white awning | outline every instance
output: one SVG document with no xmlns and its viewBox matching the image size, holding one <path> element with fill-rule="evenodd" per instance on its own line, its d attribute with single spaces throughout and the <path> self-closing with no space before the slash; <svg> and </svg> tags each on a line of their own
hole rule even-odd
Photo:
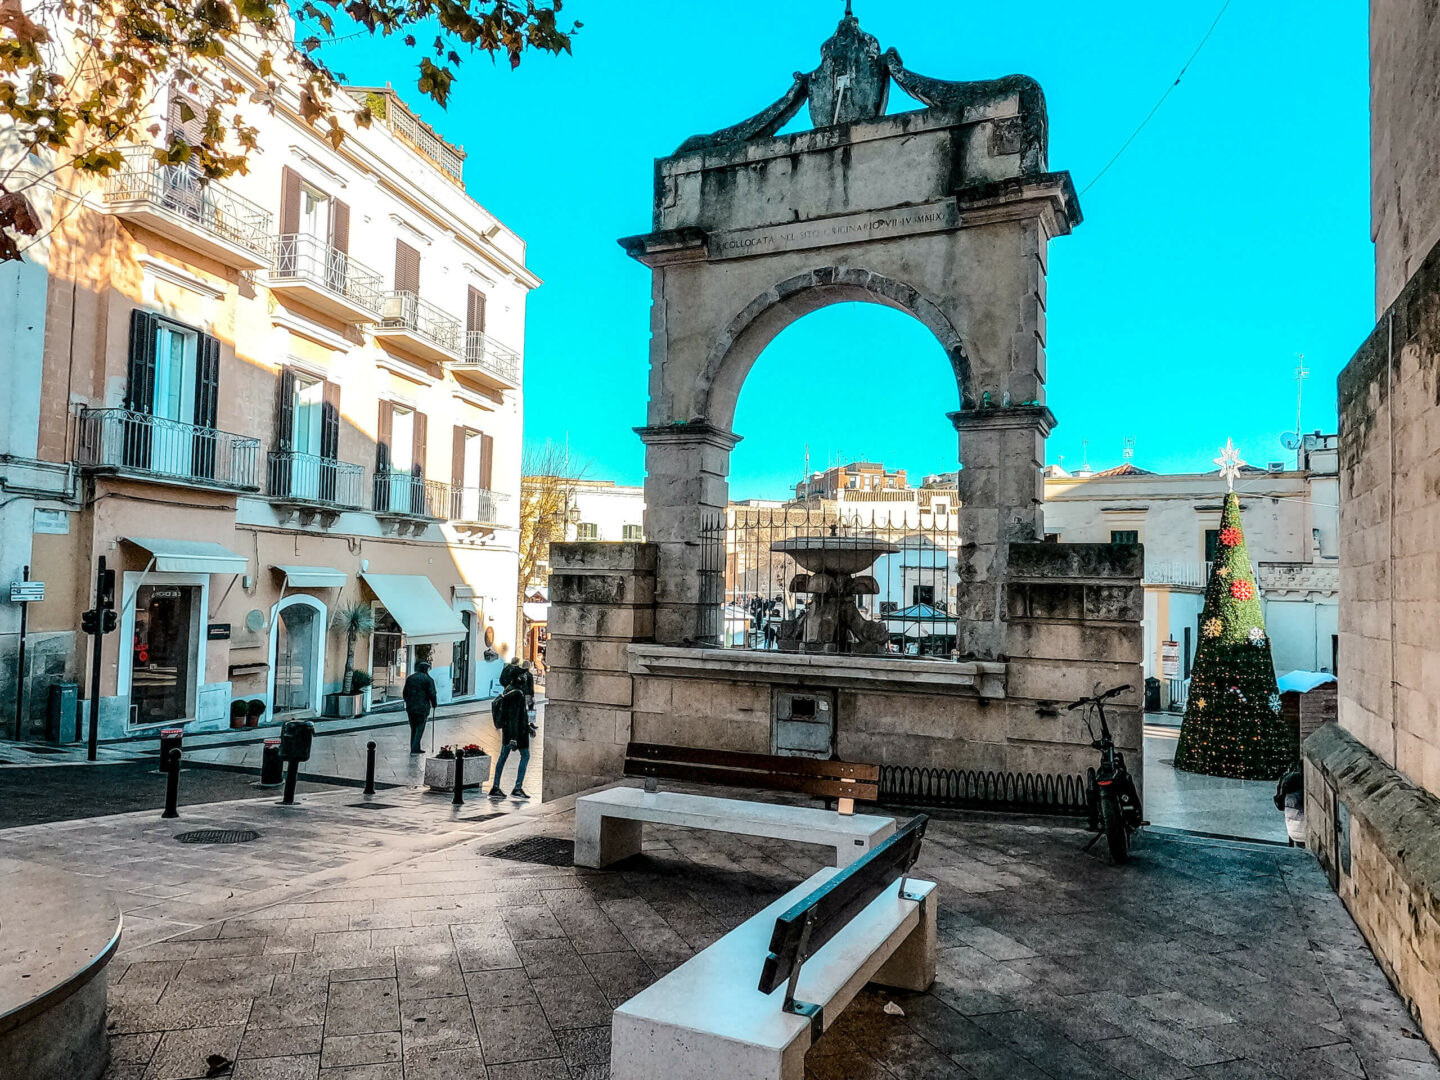
<svg viewBox="0 0 1440 1080">
<path fill-rule="evenodd" d="M 347 573 L 332 568 L 324 567 L 276 564 L 271 568 L 278 571 L 285 576 L 287 588 L 343 588 L 348 578 Z"/>
<path fill-rule="evenodd" d="M 240 575 L 247 571 L 248 559 L 217 543 L 205 541 L 160 539 L 139 537 L 124 537 L 125 541 L 150 552 L 154 560 L 154 570 L 162 572 Z"/>
<path fill-rule="evenodd" d="M 422 575 L 361 574 L 361 577 L 400 627 L 408 645 L 445 643 L 466 637 L 467 632 L 459 617 L 444 600 L 429 579 Z"/>
<path fill-rule="evenodd" d="M 525 619 L 535 623 L 548 623 L 548 617 L 549 603 L 525 602 L 523 606 L 523 614 Z"/>
</svg>

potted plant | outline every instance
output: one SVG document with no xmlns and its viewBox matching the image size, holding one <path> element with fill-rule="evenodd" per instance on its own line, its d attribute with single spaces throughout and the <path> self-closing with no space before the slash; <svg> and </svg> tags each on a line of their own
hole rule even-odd
<svg viewBox="0 0 1440 1080">
<path fill-rule="evenodd" d="M 236 699 L 231 702 L 230 709 L 230 728 L 235 729 L 243 729 L 246 725 L 246 719 L 248 703 L 245 699 Z"/>
<path fill-rule="evenodd" d="M 358 692 L 355 683 L 356 672 L 354 668 L 356 644 L 359 638 L 369 636 L 375 628 L 374 614 L 369 603 L 356 601 L 345 605 L 337 610 L 332 620 L 332 629 L 345 636 L 347 648 L 341 689 L 338 693 L 326 695 L 326 715 L 341 717 L 353 717 L 362 715 L 368 706 L 368 695 Z"/>
<path fill-rule="evenodd" d="M 457 749 L 464 753 L 463 788 L 477 787 L 485 783 L 489 777 L 491 761 L 480 746 L 472 743 L 464 746 L 444 745 L 435 756 L 426 758 L 424 782 L 433 791 L 453 791 L 455 779 L 455 761 Z"/>
<path fill-rule="evenodd" d="M 249 728 L 257 727 L 261 717 L 268 709 L 263 700 L 257 698 L 248 702 L 246 706 L 245 726 Z"/>
<path fill-rule="evenodd" d="M 373 679 L 369 672 L 362 670 L 355 670 L 352 677 L 352 692 L 361 694 L 362 700 L 362 713 L 368 713 L 372 706 L 372 689 Z"/>
</svg>

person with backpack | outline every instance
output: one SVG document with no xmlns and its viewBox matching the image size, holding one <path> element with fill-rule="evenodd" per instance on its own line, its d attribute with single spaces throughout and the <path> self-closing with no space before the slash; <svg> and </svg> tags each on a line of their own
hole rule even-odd
<svg viewBox="0 0 1440 1080">
<path fill-rule="evenodd" d="M 417 662 L 415 671 L 409 675 L 403 687 L 402 694 L 411 731 L 411 754 L 423 754 L 422 741 L 427 720 L 438 705 L 437 691 L 433 678 L 428 674 L 432 664 L 427 659 Z"/>
<path fill-rule="evenodd" d="M 516 751 L 519 757 L 518 770 L 511 796 L 520 799 L 531 798 L 522 788 L 530 754 L 530 723 L 525 694 L 516 680 L 512 679 L 491 703 L 492 719 L 502 738 L 502 747 L 495 768 L 494 777 L 489 798 L 504 798 L 505 794 L 501 786 L 501 775 L 511 752 Z"/>
</svg>

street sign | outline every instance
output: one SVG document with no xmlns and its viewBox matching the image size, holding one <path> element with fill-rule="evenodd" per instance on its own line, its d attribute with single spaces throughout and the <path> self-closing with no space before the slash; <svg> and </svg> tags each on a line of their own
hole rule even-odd
<svg viewBox="0 0 1440 1080">
<path fill-rule="evenodd" d="M 27 580 L 23 581 L 12 581 L 10 585 L 10 601 L 14 603 L 24 603 L 39 602 L 44 601 L 45 583 L 41 581 Z"/>
<path fill-rule="evenodd" d="M 1180 644 L 1173 640 L 1164 640 L 1161 645 L 1161 658 L 1162 676 L 1167 680 L 1179 678 L 1180 666 Z"/>
<path fill-rule="evenodd" d="M 207 626 L 207 640 L 229 640 L 231 637 L 231 623 L 209 623 Z"/>
</svg>

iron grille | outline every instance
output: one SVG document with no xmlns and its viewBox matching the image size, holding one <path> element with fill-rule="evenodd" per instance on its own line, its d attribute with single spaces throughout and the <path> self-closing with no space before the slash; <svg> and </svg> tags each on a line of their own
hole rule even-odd
<svg viewBox="0 0 1440 1080">
<path fill-rule="evenodd" d="M 500 343 L 483 331 L 471 330 L 466 333 L 465 360 L 453 362 L 452 367 L 462 370 L 473 368 L 482 370 L 511 385 L 518 385 L 520 357 L 518 352 Z"/>
<path fill-rule="evenodd" d="M 376 513 L 441 520 L 448 518 L 451 507 L 450 486 L 437 481 L 429 481 L 421 477 L 405 473 L 379 472 L 374 475 L 373 509 Z"/>
<path fill-rule="evenodd" d="M 1014 811 L 1069 816 L 1087 816 L 1089 811 L 1085 778 L 1080 775 L 1056 775 L 962 770 L 881 764 L 879 802 L 883 805 L 924 806 Z"/>
<path fill-rule="evenodd" d="M 245 199 L 219 183 L 207 180 L 193 166 L 165 164 L 156 160 L 150 147 L 131 147 L 123 150 L 124 166 L 106 180 L 105 202 L 113 206 L 141 203 L 163 210 L 218 238 L 263 257 L 272 218 L 269 211 Z"/>
<path fill-rule="evenodd" d="M 484 857 L 558 867 L 570 867 L 574 865 L 574 840 L 556 837 L 533 836 L 481 853 Z"/>
<path fill-rule="evenodd" d="M 453 521 L 465 523 L 494 525 L 500 523 L 500 504 L 508 501 L 508 494 L 475 487 L 454 486 L 450 489 L 451 495 L 449 518 Z"/>
<path fill-rule="evenodd" d="M 81 466 L 123 469 L 212 486 L 258 490 L 260 447 L 259 439 L 123 409 L 82 409 L 77 426 L 76 462 Z"/>
<path fill-rule="evenodd" d="M 286 451 L 271 451 L 267 459 L 267 494 L 297 502 L 305 502 L 358 510 L 363 502 L 365 468 L 360 465 L 312 455 Z"/>
<path fill-rule="evenodd" d="M 260 835 L 257 831 L 234 829 L 230 830 L 214 829 L 201 829 L 178 834 L 173 838 L 184 844 L 234 844 L 250 842 L 258 839 Z"/>
<path fill-rule="evenodd" d="M 380 315 L 382 300 L 382 278 L 380 274 L 354 258 L 317 237 L 301 233 L 273 235 L 267 239 L 271 265 L 267 280 L 272 286 L 296 283 L 320 287 L 347 300 L 376 318 Z"/>
<path fill-rule="evenodd" d="M 461 326 L 459 321 L 434 304 L 420 298 L 416 293 L 404 289 L 387 293 L 382 300 L 379 330 L 405 330 L 429 341 L 437 347 L 453 354 L 459 354 L 461 346 Z"/>
</svg>

